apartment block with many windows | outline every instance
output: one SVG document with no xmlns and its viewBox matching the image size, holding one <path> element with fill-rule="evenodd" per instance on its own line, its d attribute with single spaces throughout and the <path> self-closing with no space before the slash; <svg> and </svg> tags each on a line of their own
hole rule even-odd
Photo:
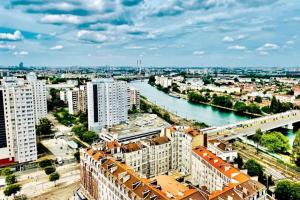
<svg viewBox="0 0 300 200">
<path fill-rule="evenodd" d="M 88 110 L 88 123 L 89 129 L 97 132 L 106 127 L 110 127 L 117 124 L 124 123 L 128 121 L 128 86 L 125 81 L 116 81 L 112 79 L 93 79 L 92 81 L 87 83 L 87 88 Z"/>
<path fill-rule="evenodd" d="M 12 162 L 19 162 L 19 163 L 32 161 L 37 159 L 36 137 L 35 126 L 36 119 L 35 116 L 35 109 L 33 93 L 33 89 L 32 85 L 28 84 L 23 80 L 19 80 L 15 77 L 6 77 L 2 80 L 2 84 L 0 90 L 0 108 L 1 106 L 0 113 L 1 126 L 0 145 L 0 164 L 6 164 Z"/>
</svg>

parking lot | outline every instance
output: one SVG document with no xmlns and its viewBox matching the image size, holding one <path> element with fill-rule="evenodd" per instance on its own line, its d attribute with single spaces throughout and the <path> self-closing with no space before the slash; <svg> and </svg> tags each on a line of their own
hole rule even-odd
<svg viewBox="0 0 300 200">
<path fill-rule="evenodd" d="M 73 149 L 68 146 L 66 139 L 62 138 L 58 138 L 56 139 L 51 139 L 43 140 L 41 143 L 52 152 L 55 157 L 58 158 L 60 157 L 61 158 L 64 160 L 70 159 L 74 158 L 73 154 L 77 151 Z"/>
</svg>

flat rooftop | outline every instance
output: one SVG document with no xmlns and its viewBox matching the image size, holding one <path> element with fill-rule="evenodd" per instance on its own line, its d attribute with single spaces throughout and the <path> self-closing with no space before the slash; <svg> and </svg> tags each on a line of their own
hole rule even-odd
<svg viewBox="0 0 300 200">
<path fill-rule="evenodd" d="M 125 124 L 116 125 L 109 129 L 110 130 L 110 134 L 114 134 L 123 135 L 138 133 L 146 132 L 161 129 L 170 126 L 168 123 L 156 115 L 154 114 L 142 113 L 144 114 L 138 114 L 130 115 L 129 119 L 129 123 Z"/>
</svg>

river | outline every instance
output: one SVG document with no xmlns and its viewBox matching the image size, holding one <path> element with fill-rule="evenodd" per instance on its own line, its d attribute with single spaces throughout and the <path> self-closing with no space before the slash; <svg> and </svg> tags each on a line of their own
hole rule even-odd
<svg viewBox="0 0 300 200">
<path fill-rule="evenodd" d="M 147 83 L 147 81 L 134 81 L 130 82 L 130 86 L 140 90 L 140 94 L 146 97 L 150 101 L 179 116 L 185 118 L 192 120 L 197 120 L 195 121 L 203 122 L 210 126 L 220 126 L 229 124 L 234 123 L 245 120 L 249 119 L 251 117 L 238 115 L 237 113 L 216 108 L 208 105 L 196 104 L 191 103 L 186 100 L 170 96 L 163 92 L 158 90 Z M 292 131 L 288 131 L 287 135 L 292 145 L 295 135 Z"/>
</svg>

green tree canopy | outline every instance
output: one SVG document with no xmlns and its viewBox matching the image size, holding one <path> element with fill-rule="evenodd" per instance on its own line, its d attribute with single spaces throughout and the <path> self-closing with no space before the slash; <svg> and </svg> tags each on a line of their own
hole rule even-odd
<svg viewBox="0 0 300 200">
<path fill-rule="evenodd" d="M 263 135 L 262 136 L 260 142 L 261 144 L 267 148 L 272 152 L 285 152 L 289 150 L 290 148 L 290 146 L 288 138 L 281 133 L 279 132 L 269 132 L 271 133 L 267 133 Z"/>
<path fill-rule="evenodd" d="M 46 160 L 43 160 L 39 162 L 39 166 L 42 168 L 44 168 L 48 166 L 51 166 L 52 165 L 52 161 L 48 159 L 44 159 Z"/>
<path fill-rule="evenodd" d="M 212 103 L 216 105 L 222 106 L 223 107 L 232 108 L 233 104 L 231 96 L 226 95 L 224 96 L 213 96 L 213 98 Z"/>
<path fill-rule="evenodd" d="M 240 155 L 239 153 L 238 156 L 234 159 L 234 163 L 237 164 L 239 169 L 243 169 L 242 168 L 244 164 L 244 162 L 241 156 Z"/>
<path fill-rule="evenodd" d="M 49 175 L 50 174 L 51 174 L 56 171 L 56 168 L 53 166 L 48 166 L 44 168 L 45 174 Z"/>
<path fill-rule="evenodd" d="M 251 176 L 255 176 L 262 177 L 263 175 L 263 170 L 264 170 L 262 166 L 256 161 L 253 159 L 248 160 L 245 164 L 244 167 L 246 169 L 247 169 L 249 175 Z"/>
<path fill-rule="evenodd" d="M 254 100 L 254 101 L 258 103 L 262 103 L 262 97 L 258 96 L 256 96 Z"/>
<path fill-rule="evenodd" d="M 234 105 L 234 109 L 241 113 L 245 112 L 247 108 L 246 104 L 245 103 L 241 101 L 237 101 Z"/>
<path fill-rule="evenodd" d="M 13 174 L 13 170 L 12 172 L 11 168 L 7 167 L 3 169 L 0 171 L 1 172 L 0 175 L 5 176 Z"/>
<path fill-rule="evenodd" d="M 5 187 L 3 192 L 5 196 L 10 196 L 15 194 L 21 190 L 21 186 L 18 184 L 13 184 L 9 185 Z"/>
<path fill-rule="evenodd" d="M 261 114 L 261 112 L 260 108 L 257 104 L 253 103 L 247 106 L 247 110 L 249 113 L 260 114 Z"/>
<path fill-rule="evenodd" d="M 300 129 L 296 132 L 296 136 L 295 139 L 293 143 L 293 155 L 295 163 L 298 166 L 300 166 Z"/>
<path fill-rule="evenodd" d="M 294 182 L 287 180 L 282 180 L 277 183 L 275 191 L 275 196 L 277 200 L 296 200 L 300 199 L 300 183 L 298 182 Z"/>
<path fill-rule="evenodd" d="M 17 183 L 17 179 L 16 175 L 12 174 L 9 175 L 8 174 L 5 178 L 5 181 L 7 185 L 9 185 Z"/>
<path fill-rule="evenodd" d="M 42 118 L 41 120 L 40 118 L 40 122 L 39 125 L 36 126 L 36 134 L 40 136 L 43 135 L 50 135 L 52 132 L 52 125 L 50 121 L 46 118 Z"/>
<path fill-rule="evenodd" d="M 56 185 L 56 181 L 59 180 L 60 176 L 59 173 L 55 172 L 53 174 L 52 172 L 49 176 L 49 181 L 54 182 Z"/>
</svg>

